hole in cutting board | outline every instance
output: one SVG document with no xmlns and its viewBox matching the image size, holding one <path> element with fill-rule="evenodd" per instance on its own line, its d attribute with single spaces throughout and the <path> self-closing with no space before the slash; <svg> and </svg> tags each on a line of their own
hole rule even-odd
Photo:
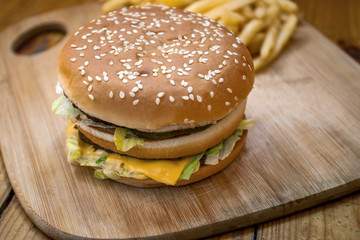
<svg viewBox="0 0 360 240">
<path fill-rule="evenodd" d="M 31 55 L 39 53 L 48 49 L 59 43 L 66 33 L 66 30 L 64 26 L 58 23 L 47 23 L 34 27 L 18 36 L 12 45 L 12 51 L 20 55 Z"/>
</svg>

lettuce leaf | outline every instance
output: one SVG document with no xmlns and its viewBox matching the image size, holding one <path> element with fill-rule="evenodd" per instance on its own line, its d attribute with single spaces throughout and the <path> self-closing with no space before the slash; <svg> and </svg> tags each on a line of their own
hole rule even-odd
<svg viewBox="0 0 360 240">
<path fill-rule="evenodd" d="M 94 171 L 94 177 L 101 180 L 107 179 L 109 177 L 104 173 L 104 169 L 98 169 Z"/>
<path fill-rule="evenodd" d="M 66 146 L 67 158 L 68 162 L 72 163 L 73 162 L 78 162 L 81 156 L 81 149 L 79 143 L 79 135 L 76 133 L 71 133 L 67 136 L 66 141 Z"/>
<path fill-rule="evenodd" d="M 105 161 L 106 161 L 106 160 L 108 156 L 109 155 L 105 155 L 101 157 L 97 160 L 96 161 L 97 166 L 98 165 Z"/>
<path fill-rule="evenodd" d="M 52 111 L 55 115 L 59 115 L 68 120 L 75 120 L 81 113 L 78 109 L 74 107 L 72 103 L 68 98 L 63 95 L 56 100 L 54 102 L 52 105 Z"/>
<path fill-rule="evenodd" d="M 144 143 L 144 139 L 138 137 L 134 134 L 133 134 L 131 130 L 126 128 L 116 127 L 115 130 L 114 137 L 114 141 L 117 149 L 121 151 L 127 151 L 137 145 L 143 145 Z"/>
<path fill-rule="evenodd" d="M 240 123 L 237 129 L 240 130 L 248 130 L 254 126 L 254 119 L 243 119 Z"/>
<path fill-rule="evenodd" d="M 219 158 L 219 153 L 220 151 L 223 147 L 223 142 L 220 142 L 220 143 L 211 148 L 206 151 L 206 156 L 204 164 L 207 165 L 214 165 L 218 164 Z"/>
<path fill-rule="evenodd" d="M 203 157 L 204 153 L 202 153 L 197 155 L 196 155 L 185 168 L 182 173 L 178 180 L 180 180 L 184 179 L 185 180 L 189 180 L 192 174 L 198 170 L 200 166 L 200 159 Z"/>
</svg>

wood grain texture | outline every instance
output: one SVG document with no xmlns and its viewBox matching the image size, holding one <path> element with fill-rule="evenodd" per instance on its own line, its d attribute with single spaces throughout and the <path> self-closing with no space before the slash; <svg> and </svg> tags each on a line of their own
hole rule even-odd
<svg viewBox="0 0 360 240">
<path fill-rule="evenodd" d="M 320 239 L 333 240 L 360 239 L 360 217 L 359 213 L 360 203 L 360 191 L 358 193 L 335 202 L 329 203 L 325 205 L 308 210 L 260 225 L 257 231 L 257 239 L 265 240 L 272 239 L 284 240 L 307 239 Z"/>
<path fill-rule="evenodd" d="M 102 238 L 124 238 L 158 236 L 171 238 L 198 237 L 207 236 L 271 219 L 336 198 L 360 188 L 360 165 L 359 94 L 360 84 L 357 80 L 360 70 L 358 65 L 307 24 L 299 28 L 292 43 L 280 59 L 270 68 L 257 76 L 255 88 L 250 97 L 247 115 L 256 119 L 256 127 L 250 131 L 246 145 L 238 160 L 221 173 L 198 184 L 177 188 L 137 189 L 108 181 L 99 181 L 91 177 L 92 170 L 69 166 L 65 160 L 64 143 L 66 122 L 51 115 L 50 104 L 55 98 L 54 87 L 56 83 L 56 57 L 61 48 L 61 43 L 44 53 L 28 57 L 19 57 L 9 51 L 11 43 L 18 33 L 34 25 L 51 20 L 64 23 L 70 32 L 98 13 L 97 5 L 86 5 L 80 8 L 74 8 L 40 16 L 20 23 L 2 33 L 1 50 L 6 61 L 1 61 L 8 73 L 8 80 L 0 85 L 0 110 L 8 114 L 0 118 L 1 148 L 12 185 L 24 209 L 37 226 L 51 236 L 59 238 L 77 237 Z M 81 19 L 73 17 L 75 13 L 82 13 Z"/>
<path fill-rule="evenodd" d="M 7 175 L 6 171 L 1 154 L 1 151 L 0 153 L 0 215 L 2 213 L 6 206 L 5 206 L 8 199 L 9 195 L 11 191 L 11 187 L 10 182 Z"/>
<path fill-rule="evenodd" d="M 210 238 L 206 238 L 206 240 L 228 240 L 232 239 L 237 240 L 254 240 L 255 229 L 254 227 L 251 227 L 247 228 L 231 232 L 224 234 L 211 237 Z"/>
<path fill-rule="evenodd" d="M 2 6 L 0 10 L 0 31 L 4 30 L 6 27 L 26 18 L 34 15 L 39 14 L 53 10 L 91 2 L 95 2 L 97 0 L 64 0 L 60 1 L 54 0 L 33 0 L 29 1 L 23 0 L 15 0 L 7 1 L 1 0 L 0 2 Z"/>
<path fill-rule="evenodd" d="M 301 16 L 309 22 L 315 27 L 341 47 L 344 50 L 360 63 L 360 32 L 357 27 L 360 26 L 360 14 L 358 14 L 360 10 L 360 1 L 356 0 L 344 0 L 340 1 L 334 0 L 319 0 L 315 1 L 307 0 L 292 0 L 297 3 L 299 7 Z"/>
<path fill-rule="evenodd" d="M 45 240 L 50 239 L 37 228 L 34 225 L 30 220 L 25 214 L 19 202 L 15 196 L 11 201 L 0 221 L 0 239 L 12 240 L 25 239 L 31 240 L 32 239 L 41 240 Z"/>
</svg>

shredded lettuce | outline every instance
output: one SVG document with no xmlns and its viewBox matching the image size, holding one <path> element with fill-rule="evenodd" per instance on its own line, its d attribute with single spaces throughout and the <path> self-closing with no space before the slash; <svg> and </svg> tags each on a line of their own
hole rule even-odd
<svg viewBox="0 0 360 240">
<path fill-rule="evenodd" d="M 114 137 L 114 141 L 117 149 L 121 151 L 127 151 L 137 145 L 143 145 L 144 143 L 144 139 L 138 137 L 134 134 L 133 134 L 131 130 L 126 128 L 116 127 L 115 130 Z"/>
<path fill-rule="evenodd" d="M 241 138 L 242 134 L 242 130 L 236 130 L 231 136 L 224 140 L 223 144 L 223 148 L 220 150 L 219 155 L 219 159 L 222 160 L 226 158 L 232 151 L 237 141 Z"/>
<path fill-rule="evenodd" d="M 220 143 L 211 148 L 206 151 L 206 156 L 204 164 L 207 165 L 216 165 L 218 163 L 219 159 L 219 153 L 223 146 L 223 142 L 220 142 Z"/>
<path fill-rule="evenodd" d="M 81 113 L 78 109 L 74 107 L 71 101 L 63 95 L 56 100 L 54 102 L 52 105 L 52 111 L 55 115 L 59 115 L 68 120 L 73 120 L 77 118 Z"/>
<path fill-rule="evenodd" d="M 98 165 L 102 163 L 102 162 L 106 161 L 106 160 L 108 156 L 109 155 L 105 155 L 101 157 L 96 161 L 97 166 Z"/>
<path fill-rule="evenodd" d="M 81 149 L 79 143 L 79 135 L 76 133 L 71 133 L 67 136 L 66 141 L 66 146 L 67 158 L 68 162 L 73 163 L 71 162 L 76 162 L 80 159 L 81 155 Z"/>
<path fill-rule="evenodd" d="M 185 180 L 189 180 L 192 174 L 198 170 L 200 166 L 200 159 L 203 157 L 204 153 L 202 153 L 197 155 L 196 155 L 185 168 L 182 173 L 178 180 L 180 180 L 184 179 Z"/>
<path fill-rule="evenodd" d="M 237 129 L 232 135 L 223 141 L 223 146 L 219 153 L 219 160 L 222 160 L 226 158 L 230 154 L 234 147 L 236 143 L 241 137 L 243 133 L 243 130 L 247 130 L 253 127 L 254 125 L 254 120 L 252 119 L 245 119 L 241 121 Z"/>
<path fill-rule="evenodd" d="M 248 130 L 254 126 L 254 119 L 243 119 L 240 123 L 237 129 L 240 130 Z"/>
<path fill-rule="evenodd" d="M 104 169 L 98 169 L 94 171 L 94 177 L 101 180 L 107 179 L 109 177 L 104 173 Z"/>
</svg>

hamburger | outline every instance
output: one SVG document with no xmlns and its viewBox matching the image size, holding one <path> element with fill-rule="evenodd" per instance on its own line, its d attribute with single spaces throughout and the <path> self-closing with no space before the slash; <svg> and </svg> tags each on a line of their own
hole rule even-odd
<svg viewBox="0 0 360 240">
<path fill-rule="evenodd" d="M 91 21 L 88 25 L 82 27 L 70 37 L 59 55 L 58 64 L 59 83 L 56 91 L 62 95 L 53 103 L 52 111 L 70 121 L 67 131 L 66 146 L 68 162 L 95 168 L 95 177 L 101 179 L 110 179 L 129 185 L 141 187 L 154 187 L 168 185 L 186 185 L 206 178 L 222 170 L 234 160 L 242 147 L 246 138 L 247 130 L 252 124 L 252 120 L 245 120 L 245 112 L 247 97 L 252 89 L 254 81 L 254 69 L 251 56 L 246 46 L 231 32 L 223 26 L 202 15 L 174 8 L 162 6 L 152 6 L 138 7 L 132 6 L 100 17 Z"/>
</svg>

